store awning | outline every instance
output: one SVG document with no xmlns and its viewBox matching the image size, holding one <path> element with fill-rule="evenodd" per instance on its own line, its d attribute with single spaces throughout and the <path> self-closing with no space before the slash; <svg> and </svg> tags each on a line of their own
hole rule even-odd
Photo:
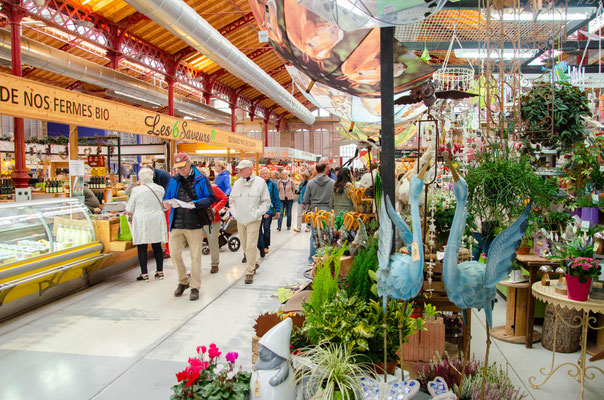
<svg viewBox="0 0 604 400">
<path fill-rule="evenodd" d="M 284 147 L 265 147 L 263 155 L 264 158 L 279 159 L 291 159 L 303 161 L 316 161 L 318 156 L 312 153 L 296 149 Z"/>
<path fill-rule="evenodd" d="M 0 74 L 0 113 L 11 116 L 41 120 L 156 137 L 163 139 L 202 143 L 219 147 L 240 150 L 251 153 L 261 153 L 263 149 L 262 141 L 189 120 L 182 119 L 151 111 L 59 88 L 3 73 Z"/>
</svg>

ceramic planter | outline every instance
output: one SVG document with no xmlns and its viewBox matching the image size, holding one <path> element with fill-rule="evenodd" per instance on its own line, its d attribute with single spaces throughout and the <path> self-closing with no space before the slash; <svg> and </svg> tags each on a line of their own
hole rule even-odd
<svg viewBox="0 0 604 400">
<path fill-rule="evenodd" d="M 586 278 L 586 282 L 580 282 L 579 279 L 581 277 L 567 274 L 565 276 L 566 280 L 568 295 L 568 299 L 576 301 L 586 301 L 588 297 L 591 286 L 592 278 Z"/>
</svg>

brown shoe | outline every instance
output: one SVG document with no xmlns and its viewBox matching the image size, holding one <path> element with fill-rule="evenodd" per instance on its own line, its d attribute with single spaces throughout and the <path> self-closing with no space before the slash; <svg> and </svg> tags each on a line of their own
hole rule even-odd
<svg viewBox="0 0 604 400">
<path fill-rule="evenodd" d="M 265 248 L 264 250 L 265 254 L 268 254 L 269 252 L 269 248 Z"/>
<path fill-rule="evenodd" d="M 259 263 L 256 263 L 254 271 L 254 273 L 259 269 L 260 265 Z"/>
<path fill-rule="evenodd" d="M 190 294 L 190 301 L 195 301 L 199 299 L 199 290 L 194 288 L 192 288 Z"/>
<path fill-rule="evenodd" d="M 245 284 L 252 284 L 253 282 L 254 275 L 253 274 L 249 274 L 245 276 Z"/>
<path fill-rule="evenodd" d="M 218 273 L 219 271 L 219 266 L 215 265 L 214 265 L 210 267 L 212 268 L 211 269 L 210 273 L 213 274 Z"/>
<path fill-rule="evenodd" d="M 180 297 L 187 288 L 189 288 L 189 284 L 179 284 L 177 288 L 174 292 L 174 296 L 176 297 Z"/>
<path fill-rule="evenodd" d="M 164 259 L 168 259 L 171 258 L 170 254 L 168 253 L 164 253 L 163 256 Z"/>
<path fill-rule="evenodd" d="M 298 233 L 302 231 L 301 230 L 297 228 L 294 228 L 294 232 Z"/>
</svg>

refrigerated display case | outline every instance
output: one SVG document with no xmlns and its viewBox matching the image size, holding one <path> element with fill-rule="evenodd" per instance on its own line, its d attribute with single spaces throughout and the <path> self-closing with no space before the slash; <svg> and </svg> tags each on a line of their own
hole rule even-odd
<svg viewBox="0 0 604 400">
<path fill-rule="evenodd" d="M 78 279 L 86 283 L 87 267 L 93 266 L 109 255 L 104 252 L 103 244 L 97 240 L 94 227 L 87 207 L 76 198 L 66 198 L 0 204 L 0 318 L 7 304 L 34 297 L 41 298 L 48 291 L 66 282 Z"/>
</svg>

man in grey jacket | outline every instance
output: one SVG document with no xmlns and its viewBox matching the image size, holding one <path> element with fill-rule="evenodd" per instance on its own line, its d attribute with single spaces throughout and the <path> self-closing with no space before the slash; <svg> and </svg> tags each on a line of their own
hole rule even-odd
<svg viewBox="0 0 604 400">
<path fill-rule="evenodd" d="M 317 176 L 308 183 L 304 196 L 303 203 L 309 205 L 312 212 L 316 209 L 329 211 L 329 202 L 335 182 L 328 176 L 325 174 L 329 171 L 325 163 L 318 163 L 316 166 Z M 312 257 L 313 257 L 316 251 L 316 247 L 313 226 L 313 233 L 311 233 L 310 242 L 310 247 L 309 264 L 313 263 Z"/>
</svg>

